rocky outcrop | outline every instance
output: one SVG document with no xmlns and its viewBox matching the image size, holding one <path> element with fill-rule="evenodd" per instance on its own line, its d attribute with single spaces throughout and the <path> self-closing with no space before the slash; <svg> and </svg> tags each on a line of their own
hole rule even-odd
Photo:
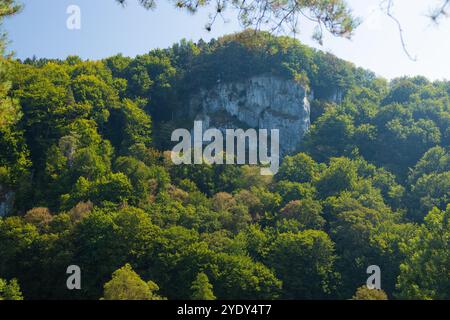
<svg viewBox="0 0 450 320">
<path fill-rule="evenodd" d="M 202 91 L 190 100 L 190 116 L 203 121 L 204 129 L 213 127 L 218 129 L 235 128 L 244 128 L 279 129 L 280 137 L 280 151 L 282 155 L 290 154 L 296 151 L 305 133 L 310 127 L 310 106 L 307 95 L 307 90 L 296 82 L 268 75 L 253 77 L 244 81 L 228 83 L 218 83 L 211 89 Z"/>
</svg>

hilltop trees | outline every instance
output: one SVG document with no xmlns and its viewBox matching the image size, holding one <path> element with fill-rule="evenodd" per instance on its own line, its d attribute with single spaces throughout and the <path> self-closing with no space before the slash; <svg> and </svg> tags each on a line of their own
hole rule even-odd
<svg viewBox="0 0 450 320">
<path fill-rule="evenodd" d="M 345 2 L 340 0 L 310 1 L 287 2 L 274 5 L 265 0 L 258 0 L 250 3 L 243 1 L 213 1 L 199 2 L 193 1 L 175 2 L 175 6 L 186 10 L 191 13 L 195 12 L 202 7 L 214 6 L 212 17 L 206 26 L 207 30 L 210 30 L 216 18 L 221 15 L 224 11 L 230 7 L 236 9 L 240 12 L 238 18 L 241 24 L 245 27 L 259 27 L 263 25 L 268 25 L 271 29 L 276 30 L 282 29 L 288 27 L 290 31 L 295 31 L 296 22 L 298 18 L 307 18 L 316 23 L 316 30 L 314 35 L 319 41 L 322 36 L 322 29 L 326 29 L 331 33 L 337 36 L 346 37 L 350 37 L 354 28 L 358 25 L 358 21 L 352 15 L 350 10 Z M 151 9 L 155 7 L 156 2 L 152 0 L 141 0 L 140 4 L 146 8 Z M 125 4 L 127 0 L 115 0 L 120 3 Z"/>
<path fill-rule="evenodd" d="M 253 27 L 258 29 L 265 26 L 274 31 L 286 30 L 295 33 L 297 32 L 298 19 L 307 19 L 315 23 L 315 30 L 312 36 L 321 43 L 324 29 L 336 36 L 345 37 L 350 38 L 354 29 L 358 27 L 360 20 L 352 15 L 351 8 L 345 1 L 335 1 L 331 0 L 317 1 L 306 1 L 284 2 L 274 5 L 266 0 L 261 0 L 253 1 L 249 3 L 241 0 L 237 1 L 212 1 L 198 2 L 194 1 L 174 2 L 175 7 L 184 9 L 189 12 L 194 13 L 200 8 L 205 7 L 213 7 L 210 16 L 210 20 L 205 27 L 209 31 L 218 17 L 223 15 L 224 11 L 230 8 L 237 9 L 239 13 L 238 18 L 239 22 L 245 27 Z M 441 2 L 434 7 L 428 17 L 435 23 L 439 23 L 441 19 L 447 17 L 449 1 L 445 0 L 441 0 Z M 392 19 L 397 20 L 392 12 L 395 1 L 390 1 L 386 3 L 380 1 L 380 9 Z M 139 2 L 145 9 L 152 9 L 156 7 L 157 1 L 153 0 L 140 0 Z M 406 48 L 405 42 L 403 38 L 403 31 L 400 26 L 401 43 L 406 54 L 411 58 Z M 124 6 L 128 0 L 115 0 Z"/>
</svg>

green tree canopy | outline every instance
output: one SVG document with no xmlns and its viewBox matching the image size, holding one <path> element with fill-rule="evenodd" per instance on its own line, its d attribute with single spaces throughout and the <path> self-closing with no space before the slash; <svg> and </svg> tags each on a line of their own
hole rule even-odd
<svg viewBox="0 0 450 320">
<path fill-rule="evenodd" d="M 0 300 L 23 300 L 22 293 L 21 293 L 19 285 L 16 279 L 14 279 L 8 282 L 8 281 L 1 279 L 0 280 Z"/>
<path fill-rule="evenodd" d="M 423 224 L 420 228 L 418 234 L 413 238 L 404 242 L 403 248 L 406 258 L 400 266 L 401 272 L 399 276 L 397 285 L 399 290 L 398 296 L 401 298 L 416 299 L 449 299 L 450 285 L 448 279 L 450 261 L 449 248 L 450 226 L 450 205 L 448 205 L 446 210 L 442 211 L 436 208 L 430 211 L 425 218 Z"/>
<path fill-rule="evenodd" d="M 159 288 L 154 282 L 150 281 L 146 282 L 142 280 L 138 274 L 133 271 L 131 265 L 127 264 L 114 272 L 111 280 L 104 285 L 104 300 L 160 300 L 164 299 L 156 294 Z"/>
<path fill-rule="evenodd" d="M 212 284 L 211 285 L 207 276 L 205 273 L 201 272 L 197 276 L 196 280 L 193 281 L 191 289 L 192 289 L 192 294 L 191 298 L 194 300 L 214 300 L 217 298 L 214 296 Z"/>
</svg>

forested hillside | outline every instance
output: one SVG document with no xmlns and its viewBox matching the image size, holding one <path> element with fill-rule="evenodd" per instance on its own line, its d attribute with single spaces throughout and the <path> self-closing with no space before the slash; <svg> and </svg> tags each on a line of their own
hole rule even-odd
<svg viewBox="0 0 450 320">
<path fill-rule="evenodd" d="M 29 59 L 24 61 L 2 58 L 0 81 L 0 200 L 4 216 L 0 218 L 0 299 L 20 296 L 18 285 L 25 299 L 116 299 L 125 284 L 131 297 L 150 299 L 350 299 L 366 283 L 368 266 L 377 265 L 381 267 L 382 288 L 390 299 L 450 299 L 449 254 L 450 210 L 450 81 L 431 81 L 421 77 L 396 79 L 389 82 L 336 57 L 310 48 L 289 37 L 275 37 L 262 32 L 245 31 L 206 43 L 183 41 L 167 49 L 158 49 L 134 58 L 118 55 L 99 61 L 83 61 L 74 55 L 65 60 Z M 192 96 L 221 82 L 232 82 L 263 74 L 296 81 L 308 90 L 311 102 L 311 127 L 298 151 L 283 160 L 278 174 L 273 177 L 261 176 L 258 167 L 243 165 L 173 165 L 167 151 L 171 149 L 170 135 L 174 128 L 191 128 L 193 119 L 187 117 L 187 103 Z M 83 289 L 70 291 L 66 286 L 66 267 L 74 264 L 81 267 Z M 382 292 L 360 290 L 357 297 L 384 297 Z"/>
</svg>

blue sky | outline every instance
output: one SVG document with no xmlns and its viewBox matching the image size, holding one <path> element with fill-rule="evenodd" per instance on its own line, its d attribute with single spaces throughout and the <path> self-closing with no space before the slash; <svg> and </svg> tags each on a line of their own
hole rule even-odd
<svg viewBox="0 0 450 320">
<path fill-rule="evenodd" d="M 241 30 L 232 13 L 227 14 L 228 21 L 219 20 L 210 33 L 203 28 L 208 20 L 208 10 L 203 10 L 194 15 L 176 9 L 165 0 L 159 0 L 157 10 L 147 11 L 136 4 L 138 0 L 128 0 L 128 6 L 123 8 L 113 0 L 22 0 L 24 8 L 20 14 L 6 20 L 4 26 L 11 42 L 9 48 L 15 51 L 17 58 L 33 57 L 63 58 L 73 53 L 87 59 L 97 59 L 120 53 L 129 56 L 133 56 L 147 52 L 153 48 L 164 48 L 184 38 L 196 41 L 201 38 L 205 40 Z M 326 35 L 323 47 L 311 40 L 312 25 L 308 22 L 301 22 L 299 39 L 306 44 L 328 51 L 359 66 L 370 69 L 380 75 L 389 78 L 405 75 L 424 75 L 431 79 L 450 79 L 450 18 L 445 20 L 438 26 L 434 26 L 426 16 L 433 4 L 438 4 L 441 0 L 396 0 L 395 12 L 405 31 L 405 38 L 410 52 L 418 58 L 416 62 L 410 61 L 404 53 L 400 44 L 399 35 L 394 22 L 380 12 L 378 8 L 379 0 L 349 0 L 348 2 L 357 16 L 363 18 L 363 23 L 357 30 L 351 41 Z M 81 10 L 81 30 L 68 30 L 66 26 L 68 16 L 66 12 L 68 5 L 78 5 Z"/>
</svg>

